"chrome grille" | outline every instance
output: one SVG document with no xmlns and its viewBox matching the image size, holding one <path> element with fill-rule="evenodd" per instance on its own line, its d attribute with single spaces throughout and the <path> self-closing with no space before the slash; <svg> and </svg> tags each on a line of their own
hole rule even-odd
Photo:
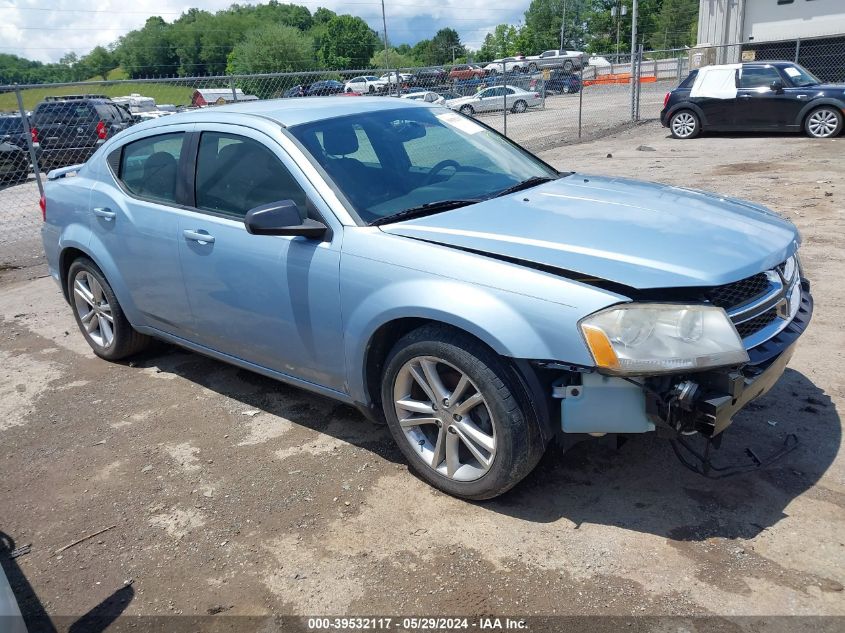
<svg viewBox="0 0 845 633">
<path fill-rule="evenodd" d="M 739 307 L 754 300 L 770 290 L 770 281 L 766 273 L 762 272 L 739 281 L 710 289 L 707 293 L 707 298 L 712 304 L 727 310 Z"/>
</svg>

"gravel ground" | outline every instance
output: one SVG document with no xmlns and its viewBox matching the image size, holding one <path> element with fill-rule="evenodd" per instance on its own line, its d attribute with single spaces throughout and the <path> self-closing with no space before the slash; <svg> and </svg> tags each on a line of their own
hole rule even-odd
<svg viewBox="0 0 845 633">
<path fill-rule="evenodd" d="M 845 460 L 840 456 L 845 304 L 841 161 L 845 139 L 814 141 L 801 137 L 709 137 L 687 142 L 672 141 L 658 125 L 646 124 L 602 140 L 547 152 L 542 157 L 563 169 L 650 179 L 737 195 L 770 205 L 797 223 L 805 237 L 802 260 L 817 299 L 815 317 L 781 383 L 737 418 L 718 457 L 738 460 L 747 445 L 762 453 L 775 449 L 789 432 L 800 436 L 800 448 L 768 470 L 719 481 L 707 480 L 682 468 L 667 443 L 652 436 L 636 437 L 616 451 L 601 442 L 581 444 L 562 457 L 552 449 L 529 478 L 500 499 L 482 504 L 465 503 L 436 492 L 410 474 L 385 430 L 367 423 L 354 410 L 206 358 L 166 346 L 126 364 L 110 364 L 92 356 L 51 278 L 6 278 L 0 288 L 0 522 L 8 547 L 32 544 L 31 552 L 12 561 L 0 554 L 28 614 L 75 618 L 105 604 L 128 615 L 210 614 L 631 615 L 723 616 L 844 615 L 845 549 Z M 745 628 L 740 620 L 720 620 L 719 631 Z M 58 549 L 92 532 L 112 528 L 56 554 Z"/>
</svg>

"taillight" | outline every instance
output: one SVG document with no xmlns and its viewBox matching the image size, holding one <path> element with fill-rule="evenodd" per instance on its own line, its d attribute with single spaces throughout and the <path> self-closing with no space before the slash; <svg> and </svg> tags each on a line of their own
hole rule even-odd
<svg viewBox="0 0 845 633">
<path fill-rule="evenodd" d="M 39 143 L 38 132 L 37 128 L 33 127 L 30 128 L 31 139 L 33 144 L 35 144 Z"/>
<path fill-rule="evenodd" d="M 97 135 L 99 139 L 103 140 L 107 138 L 107 131 L 105 123 L 102 120 L 97 123 L 96 129 Z"/>
<path fill-rule="evenodd" d="M 671 96 L 671 92 L 667 92 L 664 98 L 663 105 L 664 109 L 666 107 L 668 103 Z"/>
<path fill-rule="evenodd" d="M 46 199 L 45 195 L 42 195 L 40 199 L 39 204 L 42 214 L 42 221 L 46 221 Z"/>
<path fill-rule="evenodd" d="M 542 96 L 538 93 L 534 93 L 534 98 L 539 98 Z"/>
</svg>

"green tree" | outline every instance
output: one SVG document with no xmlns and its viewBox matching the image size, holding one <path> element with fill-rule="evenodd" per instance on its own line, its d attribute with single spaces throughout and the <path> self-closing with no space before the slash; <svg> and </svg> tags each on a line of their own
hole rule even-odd
<svg viewBox="0 0 845 633">
<path fill-rule="evenodd" d="M 325 25 L 325 35 L 322 39 L 317 53 L 318 59 L 328 68 L 353 68 L 367 64 L 372 57 L 379 43 L 378 39 L 374 31 L 360 18 L 349 15 L 332 16 Z"/>
<path fill-rule="evenodd" d="M 245 74 L 300 71 L 313 68 L 316 63 L 313 50 L 313 40 L 307 35 L 293 27 L 280 24 L 269 24 L 249 33 L 243 41 L 236 45 L 229 56 L 227 71 L 232 74 Z M 241 80 L 237 83 L 246 92 L 264 98 L 276 96 L 273 83 L 260 79 L 253 80 Z"/>
<path fill-rule="evenodd" d="M 104 80 L 108 80 L 108 75 L 110 71 L 118 66 L 117 60 L 113 54 L 105 48 L 101 46 L 97 46 L 87 55 L 80 59 L 77 65 L 85 69 L 86 79 L 96 77 L 100 77 Z"/>
<path fill-rule="evenodd" d="M 699 6 L 698 0 L 663 0 L 662 4 L 653 21 L 653 26 L 647 41 L 653 50 L 678 48 L 695 44 Z"/>
<path fill-rule="evenodd" d="M 466 56 L 466 49 L 460 40 L 459 34 L 453 29 L 448 27 L 438 30 L 431 40 L 425 52 L 425 59 L 421 60 L 425 65 L 440 65 L 452 62 L 455 57 Z"/>
<path fill-rule="evenodd" d="M 562 48 L 581 50 L 585 47 L 586 32 L 584 26 L 584 19 L 588 12 L 590 0 L 532 0 L 528 8 L 525 12 L 525 44 L 531 48 L 523 53 L 528 54 L 537 54 L 547 49 L 556 49 L 561 48 L 561 26 L 564 22 L 564 39 Z"/>
<path fill-rule="evenodd" d="M 420 62 L 410 54 L 404 54 L 393 48 L 389 48 L 386 55 L 383 49 L 377 50 L 369 62 L 369 66 L 378 69 L 386 69 L 407 68 L 419 66 Z"/>
<path fill-rule="evenodd" d="M 169 36 L 168 24 L 159 16 L 149 17 L 141 29 L 130 32 L 120 39 L 115 50 L 120 64 L 129 75 L 134 78 L 158 75 L 168 75 L 175 74 L 179 64 Z"/>
<path fill-rule="evenodd" d="M 619 51 L 621 55 L 629 55 L 631 48 L 631 0 L 593 0 L 586 14 L 587 31 L 590 35 L 586 46 L 586 50 L 593 53 L 615 53 L 617 40 L 617 22 L 619 29 Z M 656 20 L 664 0 L 640 0 L 638 6 L 638 42 L 649 42 L 651 37 L 656 31 Z M 613 7 L 617 7 L 617 17 L 611 16 L 611 11 Z M 626 15 L 621 16 L 621 9 L 624 5 L 627 10 Z"/>
</svg>

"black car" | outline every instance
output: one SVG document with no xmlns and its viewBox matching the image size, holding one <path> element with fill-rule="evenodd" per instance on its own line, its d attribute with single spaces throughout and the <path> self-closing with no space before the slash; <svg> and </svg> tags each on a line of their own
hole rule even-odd
<svg viewBox="0 0 845 633">
<path fill-rule="evenodd" d="M 556 92 L 564 94 L 577 93 L 581 90 L 581 81 L 578 75 L 562 69 L 555 69 L 551 71 L 549 79 L 545 83 L 545 87 L 546 91 Z"/>
<path fill-rule="evenodd" d="M 770 61 L 721 66 L 709 66 L 693 71 L 678 87 L 666 95 L 660 118 L 664 127 L 668 127 L 675 138 L 686 139 L 693 138 L 703 131 L 762 131 L 805 132 L 814 138 L 829 138 L 839 135 L 843 128 L 843 110 L 845 106 L 845 85 L 825 84 L 799 64 L 783 61 Z"/>
<path fill-rule="evenodd" d="M 342 94 L 344 91 L 344 84 L 335 80 L 323 80 L 312 83 L 305 92 L 305 96 L 322 96 L 338 94 Z"/>
<path fill-rule="evenodd" d="M 419 68 L 413 75 L 409 83 L 414 87 L 431 88 L 439 86 L 447 83 L 448 77 L 447 71 L 441 67 Z"/>
<path fill-rule="evenodd" d="M 17 146 L 24 150 L 28 149 L 25 129 L 20 114 L 2 114 L 0 117 L 0 142 L 7 142 Z"/>
<path fill-rule="evenodd" d="M 309 86 L 300 84 L 292 87 L 288 89 L 282 93 L 282 97 L 285 98 L 304 97 Z"/>
<path fill-rule="evenodd" d="M 119 107 L 104 95 L 67 95 L 69 96 L 48 97 L 36 106 L 30 121 L 33 142 L 37 144 L 39 153 L 39 165 L 42 171 L 83 162 L 87 160 L 105 140 L 134 123 L 131 114 Z"/>
<path fill-rule="evenodd" d="M 29 154 L 18 146 L 9 142 L 0 141 L 0 183 L 16 183 L 25 181 L 28 177 L 30 165 Z"/>
</svg>

